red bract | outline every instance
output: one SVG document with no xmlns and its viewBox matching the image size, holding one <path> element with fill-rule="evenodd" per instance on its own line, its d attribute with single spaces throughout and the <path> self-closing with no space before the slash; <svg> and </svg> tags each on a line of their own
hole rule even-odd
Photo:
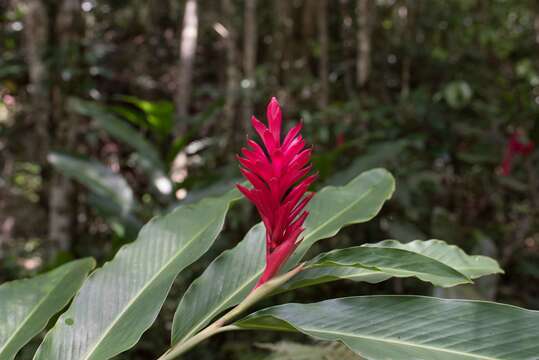
<svg viewBox="0 0 539 360">
<path fill-rule="evenodd" d="M 529 155 L 533 151 L 534 147 L 534 144 L 531 140 L 525 143 L 521 141 L 524 134 L 520 131 L 515 131 L 511 136 L 507 144 L 504 156 L 502 163 L 502 175 L 506 176 L 510 175 L 512 166 L 512 162 L 516 155 L 521 155 L 525 157 Z"/>
<path fill-rule="evenodd" d="M 240 170 L 254 188 L 250 189 L 238 184 L 238 188 L 256 207 L 266 228 L 266 268 L 258 282 L 257 287 L 264 283 L 273 277 L 299 244 L 298 239 L 304 229 L 303 224 L 308 214 L 304 209 L 312 197 L 313 193 L 306 194 L 309 186 L 316 179 L 316 175 L 307 176 L 312 167 L 309 161 L 313 150 L 307 147 L 300 133 L 302 125 L 298 123 L 289 131 L 281 143 L 281 129 L 282 117 L 280 105 L 273 97 L 267 107 L 268 128 L 253 116 L 251 120 L 253 126 L 262 141 L 262 146 L 252 140 L 247 140 L 249 148 L 242 148 L 243 157 L 238 155 L 238 159 L 241 165 Z"/>
</svg>

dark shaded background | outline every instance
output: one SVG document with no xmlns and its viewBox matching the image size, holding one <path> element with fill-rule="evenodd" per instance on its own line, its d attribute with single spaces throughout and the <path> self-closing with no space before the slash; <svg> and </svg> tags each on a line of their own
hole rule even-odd
<svg viewBox="0 0 539 360">
<path fill-rule="evenodd" d="M 264 117 L 265 104 L 276 95 L 284 107 L 285 119 L 303 119 L 305 136 L 314 147 L 315 165 L 321 176 L 317 186 L 344 183 L 360 171 L 378 166 L 388 167 L 397 177 L 397 193 L 373 222 L 345 230 L 335 238 L 320 243 L 315 251 L 392 238 L 402 240 L 437 238 L 459 245 L 468 252 L 496 257 L 507 274 L 479 281 L 475 286 L 450 290 L 434 290 L 413 280 L 393 280 L 377 285 L 342 282 L 282 295 L 279 301 L 313 301 L 331 296 L 382 293 L 407 293 L 491 299 L 539 310 L 539 181 L 537 152 L 514 154 L 509 175 L 500 170 L 511 136 L 522 144 L 539 142 L 536 120 L 539 113 L 539 7 L 536 1 L 468 0 L 434 1 L 390 0 L 219 0 L 161 0 L 0 0 L 0 282 L 35 274 L 74 258 L 93 256 L 100 262 L 110 259 L 121 245 L 134 239 L 141 224 L 172 207 L 228 188 L 240 176 L 234 157 L 245 140 L 251 113 Z M 168 343 L 171 318 L 184 289 L 222 249 L 231 248 L 257 220 L 251 206 L 243 202 L 233 209 L 224 232 L 210 252 L 180 276 L 157 323 L 135 348 L 117 359 L 150 359 L 163 352 Z M 270 354 L 254 344 L 276 342 L 283 336 L 269 333 L 241 333 L 218 336 L 185 357 L 193 359 L 263 359 Z M 31 343 L 20 357 L 28 360 L 37 343 Z"/>
</svg>

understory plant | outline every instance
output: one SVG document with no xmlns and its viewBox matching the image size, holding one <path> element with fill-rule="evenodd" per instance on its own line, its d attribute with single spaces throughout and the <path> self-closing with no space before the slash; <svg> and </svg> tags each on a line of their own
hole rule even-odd
<svg viewBox="0 0 539 360">
<path fill-rule="evenodd" d="M 222 332 L 256 330 L 299 332 L 319 340 L 339 341 L 365 359 L 529 359 L 537 359 L 539 355 L 539 312 L 493 302 L 445 299 L 421 296 L 354 296 L 304 304 L 287 303 L 253 311 L 261 301 L 279 293 L 339 280 L 376 283 L 392 278 L 413 277 L 441 288 L 472 283 L 475 278 L 503 272 L 495 260 L 482 256 L 473 256 L 440 240 L 402 242 L 389 240 L 334 250 L 306 259 L 305 255 L 314 243 L 334 236 L 345 226 L 367 222 L 375 216 L 395 191 L 394 177 L 385 169 L 374 169 L 359 174 L 344 186 L 328 186 L 314 194 L 308 188 L 317 179 L 309 162 L 312 150 L 301 136 L 301 124 L 294 125 L 283 137 L 281 109 L 276 99 L 271 99 L 267 109 L 267 126 L 254 117 L 251 122 L 261 142 L 250 140 L 238 157 L 242 173 L 250 184 L 241 184 L 220 196 L 181 206 L 167 214 L 153 219 L 143 227 L 135 241 L 122 247 L 113 259 L 94 271 L 93 259 L 77 260 L 35 278 L 0 285 L 0 360 L 12 360 L 21 348 L 44 328 L 50 319 L 73 298 L 70 305 L 46 334 L 34 357 L 38 360 L 107 360 L 133 347 L 155 320 L 176 277 L 210 248 L 222 230 L 229 207 L 243 196 L 255 205 L 261 218 L 235 247 L 220 254 L 188 288 L 179 302 L 172 325 L 170 348 L 165 350 L 159 360 L 175 359 L 202 342 Z"/>
</svg>

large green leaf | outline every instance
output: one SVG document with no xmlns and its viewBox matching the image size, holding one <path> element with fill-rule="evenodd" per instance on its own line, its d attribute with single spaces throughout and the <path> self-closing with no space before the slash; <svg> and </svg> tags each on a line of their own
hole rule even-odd
<svg viewBox="0 0 539 360">
<path fill-rule="evenodd" d="M 186 292 L 175 314 L 172 332 L 172 342 L 176 343 L 190 337 L 205 326 L 216 316 L 224 310 L 238 303 L 248 294 L 263 271 L 264 265 L 265 242 L 262 227 L 251 231 L 240 244 L 214 261 Z M 394 190 L 394 180 L 391 174 L 383 169 L 374 169 L 361 174 L 343 187 L 327 187 L 318 192 L 311 201 L 309 208 L 310 214 L 305 224 L 304 239 L 288 263 L 287 269 L 296 264 L 315 241 L 335 235 L 344 226 L 355 223 L 365 222 L 373 218 L 386 200 L 390 198 Z M 220 274 L 220 282 L 215 282 L 211 274 Z"/>
<path fill-rule="evenodd" d="M 198 330 L 205 325 L 229 304 L 235 302 L 237 298 L 246 296 L 250 289 L 244 285 L 253 283 L 253 274 L 257 273 L 264 267 L 265 251 L 265 226 L 260 222 L 252 228 L 235 248 L 225 251 L 215 259 L 203 274 L 192 283 L 185 293 L 177 309 L 173 323 L 172 342 L 176 343 L 182 338 L 190 337 Z"/>
<path fill-rule="evenodd" d="M 92 274 L 85 283 L 69 308 L 59 319 L 54 327 L 48 334 L 38 350 L 35 359 L 40 360 L 60 359 L 65 360 L 106 360 L 132 347 L 155 320 L 175 278 L 184 268 L 194 262 L 210 248 L 222 228 L 227 211 L 231 202 L 239 198 L 239 192 L 233 190 L 221 197 L 205 199 L 195 204 L 179 207 L 168 215 L 155 218 L 143 227 L 136 241 L 121 248 L 113 259 Z"/>
<path fill-rule="evenodd" d="M 88 274 L 95 267 L 95 260 L 88 258 L 68 263 L 49 272 L 29 279 L 17 280 L 0 285 L 0 360 L 11 360 L 21 348 L 45 327 L 51 317 L 62 309 L 75 294 Z"/>
<path fill-rule="evenodd" d="M 344 186 L 328 186 L 320 190 L 311 201 L 308 208 L 309 214 L 305 222 L 304 238 L 288 262 L 287 269 L 298 263 L 312 245 L 321 239 L 332 237 L 338 233 L 341 228 L 348 225 L 366 222 L 374 218 L 381 208 L 386 200 L 390 199 L 395 189 L 395 181 L 393 177 L 387 170 L 379 168 L 363 172 Z"/>
<path fill-rule="evenodd" d="M 64 174 L 75 179 L 86 186 L 96 194 L 103 198 L 108 199 L 119 211 L 121 216 L 127 216 L 131 211 L 135 203 L 133 192 L 126 180 L 119 174 L 114 172 L 109 168 L 96 161 L 80 158 L 63 153 L 53 152 L 48 155 L 48 159 L 50 163 Z"/>
<path fill-rule="evenodd" d="M 425 241 L 417 240 L 406 243 L 401 243 L 395 240 L 387 240 L 377 243 L 362 244 L 361 248 L 373 248 L 400 249 L 405 251 L 412 252 L 444 264 L 471 279 L 487 275 L 501 273 L 503 272 L 495 260 L 484 256 L 468 255 L 459 248 L 453 245 L 449 245 L 443 241 L 439 240 L 431 240 Z M 388 279 L 394 276 L 393 272 L 384 271 L 387 269 L 377 268 L 366 269 L 346 266 L 326 266 L 317 268 L 308 268 L 297 275 L 282 287 L 281 291 L 314 285 L 342 279 L 372 283 L 377 283 Z M 391 264 L 394 266 L 400 266 L 398 261 Z M 408 276 L 415 276 L 412 272 Z M 436 284 L 442 287 L 443 284 Z"/>
<path fill-rule="evenodd" d="M 235 324 L 245 329 L 293 331 L 298 331 L 318 339 L 341 341 L 354 351 L 369 360 L 405 359 L 424 360 L 469 360 L 473 359 L 490 360 L 535 360 L 539 353 L 539 312 L 527 310 L 509 305 L 477 301 L 451 300 L 413 296 L 365 296 L 329 300 L 311 304 L 286 304 L 258 311 Z"/>
<path fill-rule="evenodd" d="M 471 281 L 468 277 L 447 265 L 430 257 L 406 250 L 394 248 L 374 247 L 357 246 L 344 249 L 340 249 L 321 254 L 308 263 L 307 267 L 324 268 L 353 267 L 370 270 L 377 270 L 388 275 L 396 277 L 409 277 L 414 276 L 421 280 L 426 281 L 438 286 L 449 287 L 461 284 L 470 283 Z"/>
</svg>

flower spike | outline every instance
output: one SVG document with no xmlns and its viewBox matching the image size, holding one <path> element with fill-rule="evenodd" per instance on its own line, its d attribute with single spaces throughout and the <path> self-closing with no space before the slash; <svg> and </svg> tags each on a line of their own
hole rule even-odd
<svg viewBox="0 0 539 360">
<path fill-rule="evenodd" d="M 271 279 L 294 251 L 301 240 L 297 240 L 304 230 L 303 225 L 309 213 L 304 209 L 314 194 L 307 192 L 308 188 L 315 180 L 317 176 L 308 174 L 312 168 L 310 161 L 312 149 L 308 148 L 300 134 L 302 124 L 298 122 L 285 136 L 281 144 L 282 111 L 277 99 L 273 97 L 267 107 L 266 115 L 268 122 L 268 127 L 255 117 L 250 118 L 252 125 L 262 142 L 262 146 L 252 140 L 248 139 L 246 148 L 241 149 L 241 155 L 237 156 L 242 174 L 253 185 L 251 189 L 238 184 L 238 188 L 246 198 L 250 200 L 256 207 L 266 228 L 266 268 L 256 286 L 257 287 Z"/>
</svg>

